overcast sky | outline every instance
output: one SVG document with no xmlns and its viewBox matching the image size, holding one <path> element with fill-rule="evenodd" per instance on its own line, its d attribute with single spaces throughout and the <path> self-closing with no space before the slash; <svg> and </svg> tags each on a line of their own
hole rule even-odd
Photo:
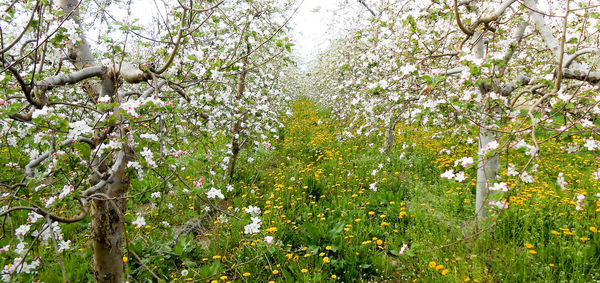
<svg viewBox="0 0 600 283">
<path fill-rule="evenodd" d="M 356 4 L 354 0 L 304 0 L 298 11 L 290 22 L 293 30 L 292 35 L 295 45 L 293 50 L 301 66 L 305 66 L 310 60 L 315 59 L 319 51 L 327 47 L 330 39 L 332 39 L 339 30 L 343 28 L 340 24 L 344 15 L 350 14 L 348 10 L 359 8 Z M 339 3 L 350 3 L 342 6 L 346 7 L 341 9 Z M 303 1 L 299 0 L 298 4 Z"/>
<path fill-rule="evenodd" d="M 295 41 L 294 51 L 296 55 L 303 59 L 303 61 L 311 59 L 315 56 L 319 49 L 327 46 L 327 31 L 331 22 L 331 12 L 337 5 L 337 0 L 304 0 L 297 13 L 290 22 L 293 29 L 293 37 Z"/>
<path fill-rule="evenodd" d="M 342 28 L 344 16 L 348 14 L 349 10 L 360 8 L 356 3 L 356 0 L 298 0 L 296 5 L 300 5 L 300 7 L 289 23 L 292 28 L 292 38 L 295 45 L 293 49 L 294 54 L 298 60 L 299 65 L 304 66 L 311 60 L 316 58 L 319 51 L 327 47 L 331 38 L 332 38 L 338 29 Z M 134 12 L 132 18 L 140 18 L 141 22 L 152 21 L 151 15 L 156 13 L 156 9 L 155 5 L 149 6 L 143 1 L 133 1 L 132 11 L 147 11 L 141 17 L 139 13 Z M 127 18 L 125 10 L 116 10 L 112 12 L 118 19 Z M 344 8 L 340 9 L 340 3 L 349 3 Z M 333 25 L 334 19 L 337 24 Z M 337 12 L 337 16 L 333 15 Z"/>
</svg>

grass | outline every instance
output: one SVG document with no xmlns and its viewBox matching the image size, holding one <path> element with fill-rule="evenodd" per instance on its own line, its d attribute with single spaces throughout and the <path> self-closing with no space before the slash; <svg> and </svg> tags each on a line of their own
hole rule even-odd
<svg viewBox="0 0 600 283">
<path fill-rule="evenodd" d="M 600 244 L 599 223 L 600 201 L 595 196 L 600 186 L 590 173 L 600 165 L 593 155 L 585 152 L 568 155 L 554 142 L 544 143 L 534 184 L 516 183 L 516 177 L 502 177 L 512 188 L 504 197 L 510 207 L 488 220 L 478 221 L 474 218 L 474 167 L 465 168 L 469 179 L 461 183 L 439 178 L 459 157 L 476 156 L 476 145 L 464 142 L 464 136 L 476 137 L 474 133 L 466 132 L 460 137 L 434 138 L 435 130 L 401 126 L 394 151 L 388 154 L 379 153 L 382 137 L 356 137 L 340 142 L 338 133 L 344 132 L 343 124 L 329 119 L 328 109 L 319 109 L 308 101 L 299 101 L 293 106 L 294 116 L 287 118 L 280 140 L 273 143 L 276 149 L 250 153 L 243 151 L 231 192 L 217 206 L 242 218 L 237 220 L 213 209 L 207 210 L 198 197 L 204 191 L 180 192 L 185 187 L 177 181 L 172 188 L 164 187 L 160 199 L 151 199 L 148 194 L 129 202 L 128 223 L 135 219 L 135 212 L 145 215 L 148 225 L 138 229 L 128 224 L 128 248 L 139 255 L 147 266 L 166 281 L 230 281 L 253 282 L 358 281 L 485 282 L 505 280 L 509 282 L 550 281 L 590 282 L 600 280 Z M 63 258 L 72 281 L 84 281 L 90 278 L 91 253 L 85 235 L 87 224 L 63 225 L 64 236 L 73 241 L 72 249 Z M 244 235 L 244 226 L 250 222 L 249 215 L 242 211 L 250 205 L 261 208 L 261 234 Z M 149 272 L 130 254 L 126 254 L 129 275 L 137 280 L 154 280 Z M 521 151 L 512 151 L 501 157 L 501 174 L 505 175 L 507 163 L 524 164 L 528 158 Z M 52 263 L 41 267 L 38 277 L 47 282 L 60 281 L 60 270 Z M 207 174 L 191 162 L 181 176 L 188 184 Z M 201 219 L 200 229 L 175 241 L 174 236 L 191 219 Z M 150 178 L 143 181 L 133 181 L 134 191 L 159 184 L 159 180 Z M 556 184 L 556 176 L 563 171 L 570 190 L 562 192 Z M 586 194 L 584 210 L 575 210 L 576 194 Z M 274 244 L 265 243 L 265 236 L 274 237 Z M 225 188 L 223 181 L 217 181 L 213 186 Z M 441 149 L 451 149 L 451 154 L 440 154 Z M 582 137 L 568 137 L 581 143 Z M 251 163 L 247 161 L 251 154 L 255 161 Z M 401 255 L 402 246 L 409 248 Z"/>
</svg>

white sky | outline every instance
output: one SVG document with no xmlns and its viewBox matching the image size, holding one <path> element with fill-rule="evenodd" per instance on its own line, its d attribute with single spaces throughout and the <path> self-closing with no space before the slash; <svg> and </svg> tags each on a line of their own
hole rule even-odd
<svg viewBox="0 0 600 283">
<path fill-rule="evenodd" d="M 304 0 L 304 2 L 290 22 L 293 29 L 292 35 L 295 45 L 293 49 L 294 54 L 298 57 L 299 65 L 305 65 L 310 60 L 315 58 L 319 51 L 328 46 L 328 41 L 331 37 L 331 31 L 328 35 L 332 21 L 332 11 L 338 7 L 338 0 Z"/>
<path fill-rule="evenodd" d="M 311 60 L 315 59 L 319 52 L 324 49 L 329 45 L 329 41 L 341 27 L 344 16 L 354 8 L 357 8 L 356 0 L 303 0 L 298 0 L 296 5 L 301 5 L 296 14 L 294 15 L 289 24 L 292 28 L 293 51 L 298 63 L 300 67 L 305 67 Z M 133 13 L 132 18 L 138 18 L 143 22 L 150 22 L 153 14 L 156 14 L 156 7 L 142 1 L 134 1 L 132 9 Z M 125 10 L 116 10 L 112 13 L 118 18 L 126 18 Z M 340 3 L 347 3 L 346 9 L 340 9 Z M 146 11 L 140 15 L 139 11 Z M 337 25 L 333 24 L 337 21 Z M 337 12 L 336 16 L 333 15 Z"/>
</svg>

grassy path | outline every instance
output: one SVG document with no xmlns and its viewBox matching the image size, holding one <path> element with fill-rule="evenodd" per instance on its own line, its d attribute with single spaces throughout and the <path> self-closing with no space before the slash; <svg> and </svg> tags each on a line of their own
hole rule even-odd
<svg viewBox="0 0 600 283">
<path fill-rule="evenodd" d="M 381 137 L 341 137 L 338 123 L 329 119 L 327 111 L 318 109 L 307 100 L 294 104 L 294 116 L 287 121 L 285 135 L 263 168 L 256 168 L 260 184 L 248 200 L 263 209 L 264 232 L 282 244 L 279 250 L 272 253 L 269 268 L 257 265 L 253 271 L 276 281 L 371 280 L 442 282 L 486 282 L 501 279 L 510 281 L 557 280 L 587 281 L 600 274 L 597 261 L 600 257 L 600 239 L 593 229 L 597 213 L 592 208 L 587 215 L 574 215 L 572 207 L 559 205 L 562 200 L 550 201 L 545 197 L 555 189 L 540 191 L 535 187 L 526 187 L 511 197 L 517 208 L 504 214 L 500 219 L 479 223 L 473 218 L 474 180 L 469 179 L 461 183 L 440 179 L 440 174 L 459 157 L 475 155 L 474 146 L 461 140 L 443 140 L 434 137 L 435 131 L 404 127 L 396 140 L 396 149 L 391 154 L 381 154 L 377 145 L 382 144 Z M 567 221 L 578 221 L 580 234 L 572 239 L 556 237 L 555 242 L 545 233 L 568 230 L 575 225 Z M 553 153 L 551 159 L 561 161 L 563 166 L 586 168 L 583 160 L 568 160 Z M 551 216 L 571 212 L 573 219 L 555 219 Z M 452 155 L 439 154 L 443 148 L 452 148 Z M 553 167 L 543 162 L 541 168 L 548 171 Z M 542 207 L 547 207 L 553 214 L 547 213 Z M 542 186 L 551 187 L 541 181 Z M 409 248 L 402 251 L 404 244 Z"/>
<path fill-rule="evenodd" d="M 340 122 L 331 119 L 329 113 L 307 101 L 299 101 L 293 105 L 293 115 L 284 121 L 285 127 L 278 140 L 254 153 L 243 151 L 231 192 L 226 188 L 226 184 L 216 181 L 211 185 L 226 191 L 226 199 L 217 204 L 219 209 L 208 207 L 196 195 L 204 195 L 209 186 L 190 188 L 192 193 L 165 194 L 165 199 L 157 203 L 137 204 L 133 209 L 147 216 L 148 225 L 139 229 L 129 228 L 129 249 L 142 257 L 147 266 L 160 276 L 166 276 L 173 281 L 217 282 L 325 282 L 329 281 L 420 282 L 494 282 L 500 280 L 511 282 L 552 281 L 589 282 L 600 278 L 600 234 L 598 230 L 600 202 L 592 198 L 600 184 L 589 180 L 589 167 L 600 167 L 589 154 L 567 155 L 551 144 L 543 149 L 551 155 L 542 157 L 537 175 L 539 183 L 521 185 L 506 196 L 511 208 L 489 221 L 477 223 L 473 217 L 474 180 L 469 178 L 462 182 L 441 179 L 440 175 L 457 160 L 466 156 L 476 156 L 474 144 L 466 142 L 469 132 L 446 139 L 437 138 L 435 130 L 401 126 L 394 151 L 385 155 L 379 152 L 383 137 L 346 136 Z M 129 264 L 132 278 L 153 280 L 150 274 L 135 260 Z M 181 182 L 191 182 L 207 174 L 192 166 L 181 175 Z M 559 170 L 564 171 L 571 189 L 563 192 L 554 185 Z M 574 199 L 577 194 L 585 194 L 589 197 L 584 210 L 576 211 Z M 85 256 L 83 252 L 65 260 L 68 266 L 75 265 Z M 251 234 L 249 226 L 253 222 L 260 223 L 260 233 Z M 192 232 L 174 241 L 173 236 L 183 228 Z M 474 176 L 474 167 L 464 168 L 468 176 Z M 164 214 L 171 215 L 170 226 L 164 224 Z M 508 183 L 516 183 L 514 176 Z"/>
</svg>

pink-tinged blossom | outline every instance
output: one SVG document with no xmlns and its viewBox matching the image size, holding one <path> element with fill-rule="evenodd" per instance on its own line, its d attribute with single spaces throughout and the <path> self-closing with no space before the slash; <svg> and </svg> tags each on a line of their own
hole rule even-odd
<svg viewBox="0 0 600 283">
<path fill-rule="evenodd" d="M 461 172 L 456 173 L 454 177 L 455 180 L 459 182 L 462 182 L 468 178 L 465 176 L 465 172 L 463 171 L 459 171 Z"/>
<path fill-rule="evenodd" d="M 213 187 L 206 193 L 208 199 L 213 199 L 217 197 L 224 199 L 224 195 L 222 193 L 220 189 L 217 189 Z"/>
<path fill-rule="evenodd" d="M 46 116 L 48 113 L 49 108 L 46 106 L 45 106 L 41 109 L 35 109 L 32 114 L 32 118 L 34 118 L 34 119 L 42 116 Z"/>
<path fill-rule="evenodd" d="M 33 211 L 32 211 L 28 214 L 28 218 L 27 220 L 28 222 L 33 223 L 37 222 L 39 219 L 43 218 L 43 216 Z"/>
<path fill-rule="evenodd" d="M 199 180 L 195 181 L 193 181 L 193 186 L 198 187 L 203 187 L 204 181 L 204 177 L 201 177 Z"/>
<path fill-rule="evenodd" d="M 65 240 L 58 242 L 58 252 L 61 252 L 65 250 L 69 250 L 70 248 L 71 241 L 70 240 L 64 241 Z"/>
<path fill-rule="evenodd" d="M 110 96 L 106 95 L 104 96 L 102 96 L 98 98 L 97 102 L 100 103 L 109 103 L 111 99 Z"/>
<path fill-rule="evenodd" d="M 526 183 L 531 183 L 535 182 L 535 178 L 533 176 L 526 172 L 523 172 L 520 177 L 523 182 Z"/>
<path fill-rule="evenodd" d="M 576 205 L 576 210 L 579 211 L 583 209 L 582 206 L 585 199 L 585 196 L 582 194 L 578 194 L 576 198 L 577 198 Z"/>
<path fill-rule="evenodd" d="M 488 189 L 491 191 L 496 191 L 507 192 L 508 190 L 508 185 L 504 182 L 500 182 L 495 184 Z"/>
<path fill-rule="evenodd" d="M 504 201 L 502 200 L 498 200 L 500 201 L 492 201 L 487 204 L 492 208 L 505 209 L 509 208 L 508 207 L 508 204 Z"/>
<path fill-rule="evenodd" d="M 453 169 L 450 169 L 446 170 L 443 174 L 442 173 L 440 177 L 442 178 L 453 179 L 455 176 L 454 171 Z"/>
<path fill-rule="evenodd" d="M 60 193 L 58 198 L 61 200 L 62 200 L 69 194 L 74 191 L 74 189 L 73 185 L 65 185 Z"/>
<path fill-rule="evenodd" d="M 145 139 L 149 139 L 153 141 L 158 141 L 159 139 L 159 137 L 157 135 L 149 133 L 143 133 L 145 134 L 141 134 L 140 137 L 141 138 Z"/>
<path fill-rule="evenodd" d="M 24 224 L 20 226 L 15 230 L 15 236 L 20 239 L 24 239 L 23 238 L 29 231 L 32 225 Z"/>
<path fill-rule="evenodd" d="M 264 242 L 268 244 L 269 245 L 273 244 L 273 242 L 274 238 L 271 236 L 265 236 L 264 238 Z"/>
<path fill-rule="evenodd" d="M 244 233 L 247 234 L 255 234 L 260 232 L 260 227 L 262 224 L 260 218 L 256 217 L 251 217 L 251 219 L 252 223 L 245 225 L 244 229 Z"/>
<path fill-rule="evenodd" d="M 564 191 L 566 191 L 567 190 L 566 185 L 568 185 L 564 178 L 564 175 L 561 171 L 558 175 L 557 180 L 557 185 Z"/>
<path fill-rule="evenodd" d="M 84 135 L 90 134 L 93 130 L 93 128 L 89 126 L 87 122 L 82 120 L 70 123 L 69 124 L 70 129 L 67 135 L 68 140 L 69 139 L 76 139 Z"/>
<path fill-rule="evenodd" d="M 408 248 L 407 244 L 403 244 L 403 245 L 399 252 L 400 255 L 404 255 Z"/>
<path fill-rule="evenodd" d="M 464 157 L 460 159 L 459 159 L 454 162 L 454 166 L 457 166 L 459 164 L 464 167 L 467 167 L 473 164 L 474 161 L 472 157 Z"/>
<path fill-rule="evenodd" d="M 20 243 L 16 245 L 15 249 L 13 251 L 18 254 L 22 256 L 23 255 L 24 255 L 27 250 L 27 247 L 25 242 L 20 242 Z"/>
<path fill-rule="evenodd" d="M 600 168 L 598 168 L 597 170 L 596 168 L 596 172 L 595 170 L 592 175 L 593 175 L 594 179 L 598 180 L 599 182 L 600 180 Z"/>
<path fill-rule="evenodd" d="M 158 167 L 157 166 L 156 162 L 153 159 L 153 154 L 151 150 L 146 147 L 144 147 L 142 152 L 139 153 L 145 158 L 145 159 L 148 164 L 149 165 L 154 168 Z"/>
<path fill-rule="evenodd" d="M 488 152 L 499 148 L 499 144 L 496 140 L 490 142 L 481 150 L 481 154 L 486 154 Z"/>
<path fill-rule="evenodd" d="M 369 189 L 376 192 L 378 190 L 376 186 L 378 182 L 373 182 L 375 183 L 371 183 L 369 186 Z"/>
<path fill-rule="evenodd" d="M 146 225 L 146 221 L 144 217 L 142 216 L 138 216 L 136 220 L 131 223 L 138 228 L 144 227 Z"/>
<path fill-rule="evenodd" d="M 582 146 L 586 147 L 589 151 L 591 151 L 595 150 L 599 148 L 599 142 L 594 140 L 595 139 L 591 138 L 586 140 L 584 138 L 585 144 Z"/>
<path fill-rule="evenodd" d="M 250 205 L 250 206 L 247 207 L 244 211 L 249 214 L 255 214 L 260 215 L 261 213 L 261 209 L 258 207 Z"/>
<path fill-rule="evenodd" d="M 515 169 L 515 165 L 513 164 L 509 164 L 507 171 L 507 175 L 510 176 L 515 176 L 519 175 L 519 172 Z"/>
<path fill-rule="evenodd" d="M 579 150 L 579 146 L 576 144 L 569 144 L 566 149 L 566 152 L 569 153 L 574 153 L 578 151 Z"/>
</svg>

